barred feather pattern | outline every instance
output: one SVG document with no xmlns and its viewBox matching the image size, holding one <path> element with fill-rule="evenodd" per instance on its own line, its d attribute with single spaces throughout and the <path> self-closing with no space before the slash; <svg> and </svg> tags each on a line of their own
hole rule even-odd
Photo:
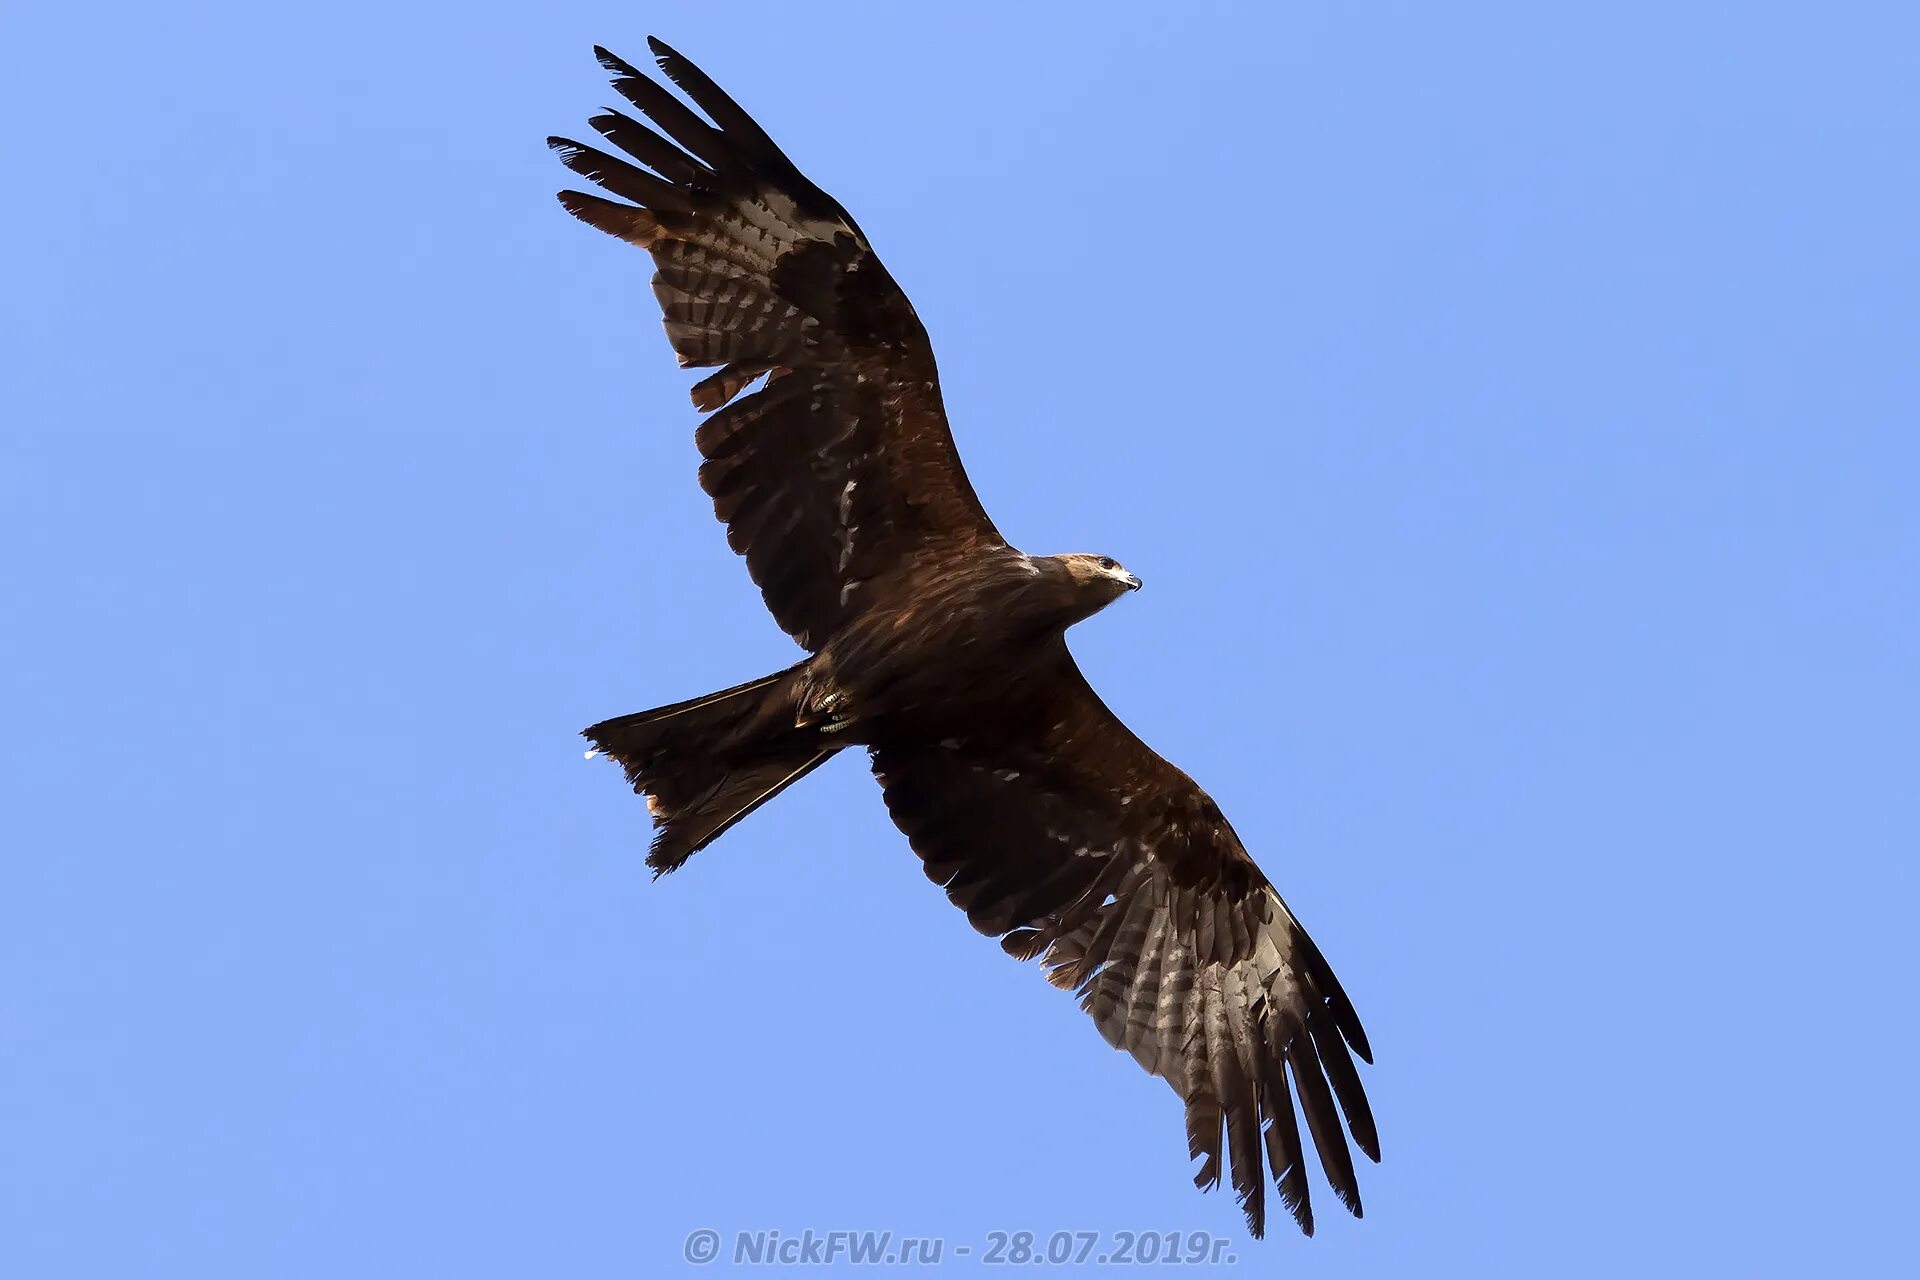
<svg viewBox="0 0 1920 1280">
<path fill-rule="evenodd" d="M 1255 1235 L 1264 1232 L 1268 1172 L 1285 1209 L 1309 1235 L 1314 1223 L 1299 1123 L 1303 1118 L 1322 1169 L 1338 1200 L 1357 1217 L 1363 1210 L 1348 1139 L 1373 1161 L 1380 1157 L 1375 1123 L 1352 1058 L 1372 1059 L 1363 1029 L 1325 960 L 1202 791 L 1126 731 L 1073 670 L 1061 674 L 1062 695 L 1050 704 L 940 745 L 879 745 L 871 753 L 891 814 L 921 858 L 926 873 L 981 932 L 1000 937 L 1004 950 L 1019 959 L 1038 959 L 1050 983 L 1075 993 L 1103 1037 L 1168 1083 L 1182 1100 L 1196 1184 L 1207 1190 L 1228 1179 Z"/>
<path fill-rule="evenodd" d="M 575 217 L 652 255 L 654 300 L 679 363 L 712 371 L 693 386 L 701 483 L 777 621 L 829 671 L 823 688 L 876 686 L 874 663 L 931 667 L 914 686 L 953 698 L 913 698 L 900 719 L 871 718 L 845 737 L 868 747 L 891 814 L 934 879 L 976 928 L 1074 994 L 1104 1037 L 1177 1092 L 1200 1187 L 1230 1181 L 1255 1236 L 1264 1232 L 1269 1176 L 1288 1212 L 1311 1234 L 1313 1219 L 1301 1121 L 1334 1194 L 1357 1216 L 1362 1208 L 1349 1144 L 1378 1161 L 1376 1127 L 1353 1058 L 1372 1059 L 1355 1011 L 1330 968 L 1206 793 L 1132 734 L 1092 692 L 1055 632 L 1052 652 L 992 652 L 964 674 L 976 689 L 941 689 L 961 678 L 938 637 L 967 628 L 967 611 L 933 616 L 934 584 L 985 581 L 1013 552 L 992 526 L 964 473 L 946 420 L 932 348 L 913 308 L 847 212 L 803 175 L 735 101 L 671 48 L 651 40 L 660 69 L 693 105 L 605 50 L 597 51 L 619 94 L 642 118 L 609 109 L 588 122 L 610 151 L 566 138 L 548 139 L 564 165 L 603 192 L 562 191 L 560 201 Z M 656 850 L 656 867 L 677 862 L 823 759 L 828 745 L 753 757 L 745 771 L 708 768 L 734 751 L 656 751 L 655 732 L 676 707 L 596 725 L 595 737 L 663 807 L 657 815 L 678 834 Z"/>
<path fill-rule="evenodd" d="M 611 109 L 591 118 L 593 129 L 628 158 L 565 137 L 548 139 L 563 164 L 608 194 L 562 191 L 560 202 L 581 221 L 650 252 L 656 266 L 652 287 L 672 349 L 682 366 L 716 369 L 691 389 L 694 406 L 713 414 L 696 435 L 705 461 L 700 477 L 775 619 L 804 647 L 815 651 L 859 609 L 867 583 L 904 565 L 967 557 L 984 546 L 1004 546 L 964 475 L 944 413 L 931 345 L 911 305 L 844 209 L 805 178 L 739 106 L 681 55 L 653 40 L 660 67 L 693 101 L 704 117 L 639 70 L 604 50 L 597 51 L 617 90 L 646 122 Z"/>
</svg>

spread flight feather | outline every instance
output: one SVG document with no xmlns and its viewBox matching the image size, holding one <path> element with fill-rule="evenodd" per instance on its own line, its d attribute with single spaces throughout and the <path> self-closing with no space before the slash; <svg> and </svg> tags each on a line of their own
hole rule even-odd
<svg viewBox="0 0 1920 1280">
<path fill-rule="evenodd" d="M 1206 793 L 1127 730 L 1086 683 L 1065 646 L 1064 630 L 1139 583 L 1104 556 L 1028 557 L 1004 542 L 965 476 L 946 417 L 932 348 L 914 309 L 848 213 L 804 176 L 744 110 L 691 62 L 655 39 L 657 65 L 693 105 L 604 49 L 596 51 L 621 97 L 650 124 L 610 108 L 589 124 L 621 156 L 568 138 L 549 139 L 563 164 L 607 194 L 564 191 L 559 200 L 578 219 L 651 254 L 654 291 L 671 346 L 682 365 L 715 370 L 694 386 L 701 481 L 774 618 L 810 655 L 790 670 L 701 699 L 603 722 L 586 733 L 649 799 L 657 831 L 651 863 L 668 871 L 840 749 L 865 747 L 890 813 L 933 878 L 976 927 L 1074 993 L 1107 1041 L 1168 1082 L 1182 1100 L 1200 1186 L 1229 1178 L 1256 1236 L 1264 1230 L 1267 1177 L 1302 1230 L 1314 1228 L 1299 1120 L 1338 1199 L 1357 1216 L 1362 1209 L 1349 1143 L 1377 1162 L 1378 1136 L 1353 1058 L 1372 1061 L 1364 1031 L 1331 969 Z"/>
</svg>

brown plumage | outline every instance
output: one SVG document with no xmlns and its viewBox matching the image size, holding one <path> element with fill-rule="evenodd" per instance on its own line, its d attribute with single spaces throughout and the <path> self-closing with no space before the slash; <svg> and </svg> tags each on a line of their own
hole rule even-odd
<svg viewBox="0 0 1920 1280">
<path fill-rule="evenodd" d="M 568 190 L 559 199 L 580 220 L 649 251 L 667 334 L 682 365 L 716 369 L 695 386 L 702 484 L 776 620 L 810 655 L 786 671 L 696 700 L 602 722 L 585 733 L 648 799 L 656 830 L 650 865 L 668 872 L 787 786 L 847 746 L 867 749 L 893 819 L 953 903 L 1018 959 L 1039 959 L 1053 984 L 1076 992 L 1103 1035 L 1180 1094 L 1201 1187 L 1229 1176 L 1256 1236 L 1264 1230 L 1266 1169 L 1300 1227 L 1313 1230 L 1304 1149 L 1310 1142 L 1338 1198 L 1357 1216 L 1362 1210 L 1348 1141 L 1378 1161 L 1377 1134 L 1353 1059 L 1372 1060 L 1364 1031 L 1330 968 L 1206 793 L 1127 730 L 1087 685 L 1064 644 L 1064 631 L 1140 584 L 1105 556 L 1031 557 L 1006 544 L 986 515 L 961 466 L 944 413 L 932 349 L 913 308 L 843 208 L 807 180 L 743 110 L 681 55 L 651 40 L 660 67 L 706 118 L 636 69 L 599 49 L 616 88 L 653 126 L 611 110 L 590 123 L 631 161 L 569 139 L 549 139 L 565 165 L 620 200 Z"/>
</svg>

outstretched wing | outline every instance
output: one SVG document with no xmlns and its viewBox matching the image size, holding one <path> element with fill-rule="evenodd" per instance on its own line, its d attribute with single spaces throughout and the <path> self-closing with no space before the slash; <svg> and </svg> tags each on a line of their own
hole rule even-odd
<svg viewBox="0 0 1920 1280">
<path fill-rule="evenodd" d="M 905 564 L 925 564 L 1000 540 L 964 473 L 946 421 L 931 344 L 911 305 L 846 211 L 804 177 L 748 115 L 693 64 L 658 40 L 649 41 L 661 68 L 707 116 L 704 120 L 669 91 L 605 50 L 596 50 L 619 92 L 652 122 L 652 128 L 614 110 L 591 118 L 592 127 L 641 166 L 566 138 L 548 139 L 568 167 L 631 204 L 568 190 L 558 198 L 576 218 L 649 251 L 658 267 L 652 285 L 681 365 L 718 368 L 691 390 L 696 407 L 713 412 L 695 435 L 705 461 L 699 476 L 778 623 L 806 648 L 817 649 L 859 608 L 863 584 Z M 765 375 L 764 388 L 740 394 Z"/>
<path fill-rule="evenodd" d="M 1263 1233 L 1265 1212 L 1262 1148 L 1285 1206 L 1309 1235 L 1313 1222 L 1295 1100 L 1334 1193 L 1358 1217 L 1362 1205 L 1340 1113 L 1356 1147 L 1378 1161 L 1376 1128 L 1351 1054 L 1372 1061 L 1358 1018 L 1328 965 L 1206 793 L 1127 730 L 1090 688 L 1062 643 L 1043 691 L 940 745 L 879 746 L 872 755 L 891 815 L 952 901 L 1017 959 L 1041 958 L 1050 982 L 1076 992 L 1107 1040 L 1168 1081 L 1184 1101 L 1190 1154 L 1204 1159 L 1195 1183 L 1209 1189 L 1221 1180 L 1223 1121 L 1231 1180 L 1256 1237 Z"/>
</svg>

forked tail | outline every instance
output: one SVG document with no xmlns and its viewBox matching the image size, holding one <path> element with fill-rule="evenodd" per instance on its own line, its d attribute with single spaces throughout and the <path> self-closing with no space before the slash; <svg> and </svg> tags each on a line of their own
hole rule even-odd
<svg viewBox="0 0 1920 1280">
<path fill-rule="evenodd" d="M 603 721 L 583 731 L 598 751 L 620 763 L 636 792 L 646 795 L 656 831 L 647 863 L 659 874 L 669 872 L 831 756 L 841 745 L 810 727 L 797 724 L 796 708 L 804 679 L 804 665 L 692 700 Z"/>
</svg>

